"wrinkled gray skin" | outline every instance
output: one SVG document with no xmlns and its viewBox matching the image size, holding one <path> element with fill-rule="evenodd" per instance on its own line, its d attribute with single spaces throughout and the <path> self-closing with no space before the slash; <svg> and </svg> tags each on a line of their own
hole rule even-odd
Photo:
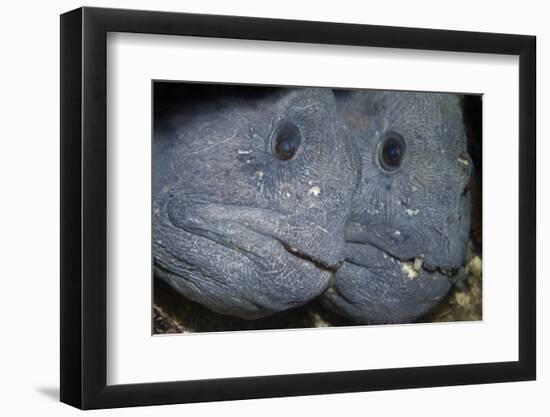
<svg viewBox="0 0 550 417">
<path fill-rule="evenodd" d="M 175 133 L 157 128 L 154 141 L 153 238 L 155 274 L 166 281 L 180 293 L 218 313 L 235 315 L 250 320 L 306 303 L 326 290 L 333 280 L 333 269 L 344 260 L 344 228 L 350 209 L 352 194 L 358 182 L 360 165 L 354 145 L 337 113 L 334 95 L 330 89 L 280 90 L 264 98 L 228 97 L 220 98 L 184 112 L 172 124 L 178 127 Z M 301 145 L 293 158 L 285 161 L 277 158 L 272 150 L 272 134 L 284 122 L 292 122 L 301 132 Z"/>
<path fill-rule="evenodd" d="M 470 205 L 467 190 L 473 164 L 467 153 L 467 144 L 458 97 L 450 94 L 363 91 L 339 93 L 340 109 L 355 138 L 362 158 L 362 179 L 352 204 L 352 211 L 346 231 L 346 261 L 336 274 L 335 283 L 324 295 L 323 301 L 325 305 L 358 322 L 371 324 L 411 322 L 426 313 L 445 296 L 451 286 L 451 282 L 461 274 L 470 224 Z M 386 172 L 379 161 L 379 145 L 390 132 L 397 132 L 403 137 L 406 147 L 400 168 L 394 172 Z"/>
</svg>

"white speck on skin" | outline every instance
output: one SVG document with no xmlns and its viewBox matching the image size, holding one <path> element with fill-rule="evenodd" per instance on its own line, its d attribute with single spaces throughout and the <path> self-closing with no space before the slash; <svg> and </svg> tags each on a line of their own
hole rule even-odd
<svg viewBox="0 0 550 417">
<path fill-rule="evenodd" d="M 408 262 L 401 262 L 401 268 L 404 274 L 406 274 L 406 277 L 411 280 L 417 277 L 418 275 L 417 270 L 416 272 L 412 264 Z"/>
<path fill-rule="evenodd" d="M 290 198 L 291 194 L 287 192 L 285 194 L 287 198 Z"/>
<path fill-rule="evenodd" d="M 457 161 L 462 164 L 466 166 L 469 166 L 469 161 L 461 158 L 457 158 Z"/>
<path fill-rule="evenodd" d="M 406 208 L 405 211 L 408 214 L 406 215 L 412 216 L 417 215 L 419 213 L 419 209 L 413 210 L 415 209 Z"/>
<path fill-rule="evenodd" d="M 262 178 L 264 176 L 264 172 L 262 171 L 257 171 L 255 172 L 255 176 L 256 176 L 260 178 Z"/>
<path fill-rule="evenodd" d="M 394 234 L 399 236 L 401 233 L 399 230 L 395 230 L 394 233 Z"/>
<path fill-rule="evenodd" d="M 310 188 L 307 193 L 309 195 L 314 195 L 316 197 L 320 194 L 321 190 L 319 187 L 315 186 L 315 187 Z"/>
<path fill-rule="evenodd" d="M 315 227 L 322 231 L 326 234 L 329 234 L 328 230 L 327 230 L 319 225 L 316 225 Z"/>
<path fill-rule="evenodd" d="M 238 152 L 237 150 L 238 154 L 242 155 L 246 155 L 252 153 L 252 151 L 248 150 L 238 150 Z"/>
<path fill-rule="evenodd" d="M 412 191 L 415 192 L 419 189 L 415 186 L 412 186 Z"/>
</svg>

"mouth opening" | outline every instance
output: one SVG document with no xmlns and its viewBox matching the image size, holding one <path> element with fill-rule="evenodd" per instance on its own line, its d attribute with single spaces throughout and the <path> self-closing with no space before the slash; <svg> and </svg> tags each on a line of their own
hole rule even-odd
<svg viewBox="0 0 550 417">
<path fill-rule="evenodd" d="M 402 270 L 410 277 L 416 277 L 419 271 L 423 270 L 429 273 L 437 273 L 444 276 L 452 282 L 456 282 L 461 281 L 464 276 L 463 272 L 464 270 L 463 268 L 443 267 L 437 266 L 433 267 L 425 265 L 422 257 L 418 256 L 413 258 L 405 260 L 394 259 L 401 263 Z M 388 256 L 392 255 L 386 254 Z"/>
<path fill-rule="evenodd" d="M 379 252 L 394 265 L 398 265 L 404 274 L 410 278 L 416 278 L 421 271 L 422 271 L 432 274 L 436 273 L 446 277 L 453 282 L 462 278 L 464 269 L 463 267 L 448 267 L 427 265 L 424 261 L 423 255 L 419 255 L 409 258 L 400 258 L 378 247 L 366 244 L 366 245 Z M 368 264 L 354 258 L 351 259 L 347 258 L 346 261 L 359 266 L 369 268 Z M 378 269 L 380 266 L 371 265 L 373 268 Z"/>
<path fill-rule="evenodd" d="M 323 263 L 313 258 L 293 247 L 285 243 L 281 242 L 282 245 L 287 252 L 294 256 L 304 260 L 312 264 L 319 269 L 329 272 L 334 274 L 340 266 L 341 262 L 336 265 L 331 266 Z"/>
<path fill-rule="evenodd" d="M 277 241 L 286 252 L 295 257 L 303 260 L 311 264 L 321 271 L 329 272 L 333 275 L 341 265 L 343 261 L 333 264 L 326 263 L 315 258 L 290 245 L 278 237 L 260 230 L 251 227 L 247 224 L 238 223 L 252 232 Z M 201 236 L 215 243 L 230 247 L 236 245 L 231 243 L 231 239 L 226 239 L 223 232 L 210 229 L 204 225 L 198 224 L 178 222 L 171 219 L 173 225 L 177 228 L 184 230 L 189 233 Z"/>
<path fill-rule="evenodd" d="M 447 267 L 433 266 L 435 267 L 424 265 L 426 264 L 422 264 L 422 268 L 427 271 L 430 272 L 436 272 L 447 277 L 451 279 L 452 278 L 456 277 L 460 272 L 462 268 Z M 415 259 L 414 257 L 414 262 L 417 262 L 418 257 L 416 257 Z M 422 262 L 422 259 L 420 258 L 420 262 Z"/>
</svg>

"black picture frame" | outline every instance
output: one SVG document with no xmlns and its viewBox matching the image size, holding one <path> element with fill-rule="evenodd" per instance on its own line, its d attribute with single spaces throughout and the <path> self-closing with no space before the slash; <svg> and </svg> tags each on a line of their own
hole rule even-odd
<svg viewBox="0 0 550 417">
<path fill-rule="evenodd" d="M 61 15 L 61 358 L 61 402 L 85 409 L 290 396 L 532 380 L 536 378 L 536 64 L 536 38 L 532 36 L 440 30 L 210 15 L 95 8 L 84 7 Z M 106 40 L 108 32 L 122 32 L 328 44 L 517 55 L 519 62 L 519 361 L 505 362 L 249 377 L 107 386 L 106 245 L 107 241 Z"/>
</svg>

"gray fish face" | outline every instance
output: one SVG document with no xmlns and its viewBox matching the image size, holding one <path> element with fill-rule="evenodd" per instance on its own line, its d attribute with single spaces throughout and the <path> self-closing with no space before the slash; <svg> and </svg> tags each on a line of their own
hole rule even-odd
<svg viewBox="0 0 550 417">
<path fill-rule="evenodd" d="M 333 271 L 344 259 L 344 231 L 350 208 L 352 195 L 358 181 L 360 165 L 352 141 L 338 115 L 332 91 L 323 89 L 300 89 L 280 92 L 258 100 L 234 97 L 220 99 L 187 112 L 175 123 L 181 127 L 172 136 L 159 131 L 155 138 L 153 225 L 153 242 L 156 273 L 184 295 L 219 313 L 236 315 L 245 318 L 257 318 L 305 303 L 322 293 L 332 283 Z"/>
<path fill-rule="evenodd" d="M 341 111 L 352 130 L 362 158 L 362 178 L 352 204 L 352 212 L 346 228 L 346 263 L 337 273 L 334 286 L 325 295 L 325 304 L 343 314 L 363 323 L 390 323 L 409 322 L 424 314 L 445 296 L 451 285 L 450 276 L 462 266 L 470 224 L 470 206 L 467 188 L 472 170 L 472 162 L 467 153 L 467 145 L 458 96 L 447 94 L 384 92 L 357 92 L 341 95 Z"/>
</svg>

